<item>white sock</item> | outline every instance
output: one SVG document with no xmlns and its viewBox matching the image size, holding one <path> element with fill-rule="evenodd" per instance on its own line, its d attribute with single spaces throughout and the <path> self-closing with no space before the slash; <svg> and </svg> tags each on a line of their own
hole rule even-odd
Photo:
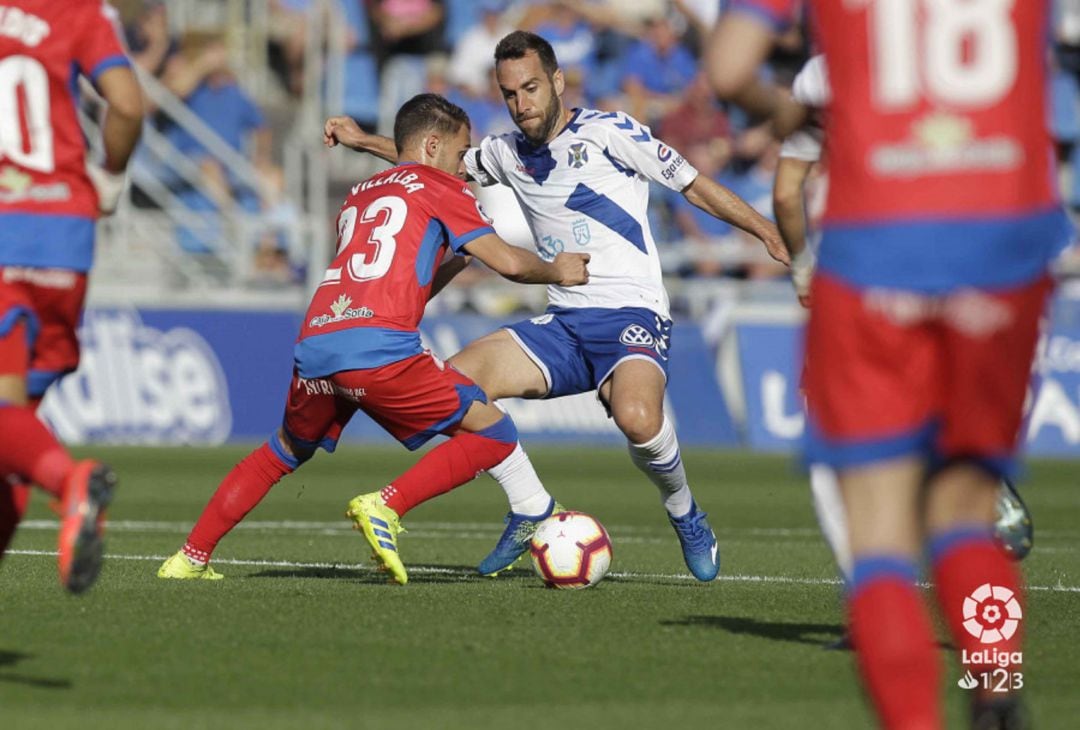
<svg viewBox="0 0 1080 730">
<path fill-rule="evenodd" d="M 524 515 L 539 515 L 546 512 L 552 501 L 552 497 L 545 489 L 534 469 L 528 456 L 518 442 L 512 453 L 503 461 L 487 470 L 490 475 L 497 480 L 508 498 L 512 512 Z"/>
<path fill-rule="evenodd" d="M 848 580 L 851 576 L 852 557 L 847 535 L 846 515 L 835 471 L 829 467 L 821 464 L 813 464 L 810 468 L 810 483 L 813 502 L 821 530 L 844 578 Z"/>
<path fill-rule="evenodd" d="M 692 507 L 693 497 L 689 487 L 681 457 L 676 434 L 671 422 L 665 415 L 660 432 L 651 440 L 643 444 L 627 443 L 632 461 L 659 489 L 663 505 L 670 515 L 677 518 L 687 515 Z"/>
</svg>

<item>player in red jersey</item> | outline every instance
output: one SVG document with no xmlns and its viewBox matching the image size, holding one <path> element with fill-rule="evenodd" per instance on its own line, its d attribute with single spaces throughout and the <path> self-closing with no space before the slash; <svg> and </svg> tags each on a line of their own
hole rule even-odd
<svg viewBox="0 0 1080 730">
<path fill-rule="evenodd" d="M 62 503 L 59 560 L 60 580 L 71 592 L 82 592 L 94 582 L 102 561 L 101 523 L 116 480 L 109 468 L 92 461 L 75 462 L 34 414 L 48 386 L 78 366 L 79 350 L 76 333 L 93 254 L 95 219 L 114 210 L 124 183 L 124 171 L 142 129 L 142 95 L 116 32 L 114 12 L 105 3 L 88 0 L 9 0 L 0 5 L 0 556 L 7 546 L 22 515 L 28 495 L 24 482 L 35 483 Z M 76 91 L 80 74 L 90 79 L 108 103 L 102 126 L 104 167 L 86 166 L 84 136 L 78 123 Z"/>
<path fill-rule="evenodd" d="M 1017 695 L 1024 600 L 1018 572 L 991 539 L 999 479 L 1011 475 L 1037 330 L 1049 291 L 1048 266 L 1071 235 L 1054 187 L 1054 171 L 1045 117 L 1044 40 L 1048 3 L 1011 0 L 817 0 L 812 4 L 834 94 L 828 125 L 832 172 L 818 270 L 811 286 L 811 315 L 807 335 L 807 362 L 829 364 L 808 369 L 808 457 L 839 470 L 854 561 L 848 588 L 848 612 L 860 670 L 884 726 L 896 729 L 942 727 L 932 624 L 914 584 L 917 559 L 927 548 L 938 600 L 966 669 L 978 678 L 972 719 L 974 728 L 1024 727 Z M 995 668 L 1007 675 L 988 692 L 984 682 Z M 767 38 L 772 29 L 760 22 L 755 32 Z M 1008 668 L 992 663 L 1005 656 Z"/>
<path fill-rule="evenodd" d="M 470 143 L 470 121 L 461 109 L 435 94 L 422 94 L 407 102 L 398 113 L 393 131 L 399 160 L 408 160 L 355 186 L 338 215 L 339 250 L 308 309 L 294 353 L 295 368 L 281 429 L 233 469 L 221 484 L 181 550 L 160 566 L 159 578 L 220 578 L 208 563 L 215 545 L 283 476 L 295 470 L 320 447 L 332 452 L 346 423 L 360 409 L 412 451 L 440 433 L 451 436 L 383 490 L 352 499 L 348 513 L 371 544 L 375 557 L 399 584 L 408 580 L 396 546 L 400 519 L 411 508 L 501 464 L 520 448 L 515 425 L 473 381 L 422 348 L 418 328 L 426 303 L 463 268 L 467 256 L 474 256 L 511 281 L 572 286 L 586 283 L 588 255 L 563 253 L 549 263 L 500 239 L 464 182 L 463 156 Z M 440 264 L 449 249 L 455 256 Z"/>
</svg>

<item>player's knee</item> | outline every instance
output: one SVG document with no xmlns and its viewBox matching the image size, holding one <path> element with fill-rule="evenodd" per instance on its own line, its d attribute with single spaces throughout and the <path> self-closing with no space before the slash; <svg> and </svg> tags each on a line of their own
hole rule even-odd
<svg viewBox="0 0 1080 730">
<path fill-rule="evenodd" d="M 628 402 L 622 402 L 612 405 L 612 415 L 617 426 L 631 443 L 640 444 L 648 442 L 659 433 L 663 423 L 663 414 L 661 410 L 657 409 L 642 401 L 632 400 Z"/>
<path fill-rule="evenodd" d="M 271 437 L 271 446 L 276 453 L 280 450 L 279 454 L 286 461 L 295 464 L 297 467 L 311 458 L 314 454 L 315 449 L 297 443 L 288 432 L 280 427 L 275 434 Z"/>
</svg>

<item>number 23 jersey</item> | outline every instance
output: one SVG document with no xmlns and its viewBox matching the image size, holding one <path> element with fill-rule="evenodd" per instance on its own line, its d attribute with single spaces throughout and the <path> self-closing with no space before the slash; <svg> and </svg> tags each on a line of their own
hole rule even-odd
<svg viewBox="0 0 1080 730">
<path fill-rule="evenodd" d="M 308 308 L 294 354 L 301 377 L 310 378 L 324 377 L 336 372 L 382 366 L 422 352 L 418 328 L 430 295 L 435 273 L 447 250 L 464 255 L 464 246 L 478 237 L 495 232 L 478 202 L 461 179 L 429 166 L 405 162 L 354 186 L 338 217 L 338 251 Z"/>
</svg>

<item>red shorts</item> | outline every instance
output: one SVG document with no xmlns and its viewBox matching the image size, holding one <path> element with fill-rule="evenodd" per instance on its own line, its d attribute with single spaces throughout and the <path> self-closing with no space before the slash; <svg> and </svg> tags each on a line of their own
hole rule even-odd
<svg viewBox="0 0 1080 730">
<path fill-rule="evenodd" d="M 294 371 L 282 427 L 295 443 L 313 449 L 320 446 L 329 451 L 333 451 L 343 429 L 355 412 L 360 409 L 410 450 L 417 449 L 437 434 L 454 431 L 474 401 L 488 402 L 483 390 L 467 377 L 429 353 L 425 352 L 381 367 L 339 372 L 325 379 L 305 380 Z"/>
<path fill-rule="evenodd" d="M 13 267 L 0 267 L 0 374 L 16 374 L 27 378 L 28 391 L 31 397 L 41 397 L 50 384 L 79 366 L 78 325 L 86 295 L 87 277 L 85 273 L 62 269 L 44 269 Z"/>
<path fill-rule="evenodd" d="M 972 459 L 997 474 L 1011 474 L 1022 420 L 1022 412 L 1042 316 L 1052 285 L 1048 278 L 1007 291 L 958 290 L 948 295 L 930 296 L 904 290 L 856 289 L 821 273 L 813 281 L 811 314 L 807 332 L 805 383 L 808 407 L 807 458 L 839 469 L 916 454 L 932 460 Z"/>
</svg>

